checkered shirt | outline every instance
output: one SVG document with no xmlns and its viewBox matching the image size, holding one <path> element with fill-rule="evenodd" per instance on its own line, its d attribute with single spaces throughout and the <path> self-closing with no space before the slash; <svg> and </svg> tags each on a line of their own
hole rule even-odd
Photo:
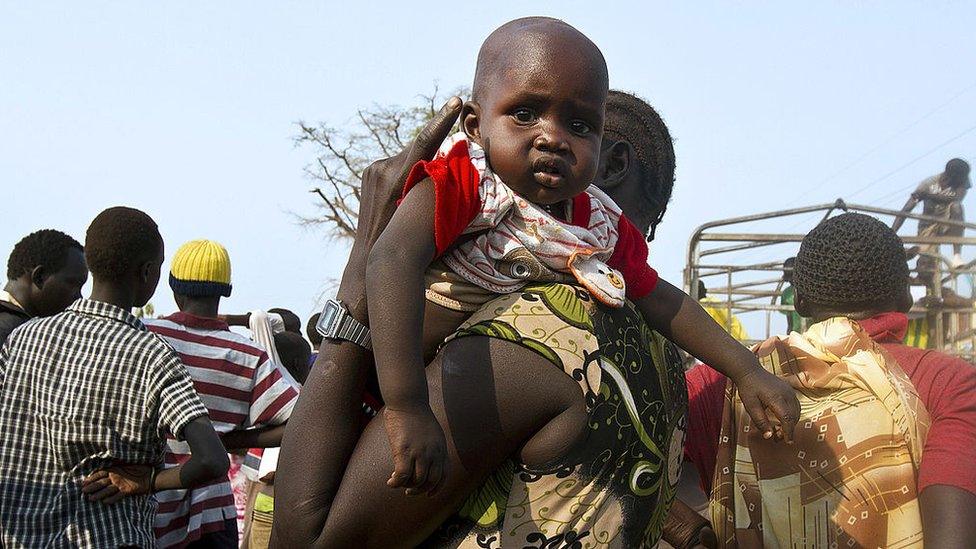
<svg viewBox="0 0 976 549">
<path fill-rule="evenodd" d="M 0 351 L 0 545 L 9 549 L 24 547 L 80 547 L 155 546 L 152 524 L 157 505 L 154 496 L 129 497 L 111 506 L 87 500 L 81 492 L 81 481 L 91 472 L 118 462 L 162 465 L 167 431 L 181 435 L 187 423 L 208 413 L 193 388 L 192 381 L 176 354 L 161 338 L 147 331 L 138 319 L 125 310 L 106 303 L 81 299 L 59 315 L 32 321 L 16 329 Z"/>
</svg>

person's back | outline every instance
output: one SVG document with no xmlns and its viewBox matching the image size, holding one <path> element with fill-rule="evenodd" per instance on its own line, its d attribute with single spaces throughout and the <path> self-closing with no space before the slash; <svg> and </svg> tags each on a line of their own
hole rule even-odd
<svg viewBox="0 0 976 549">
<path fill-rule="evenodd" d="M 174 386 L 188 381 L 177 358 L 160 338 L 146 331 L 139 320 L 126 311 L 106 303 L 81 299 L 62 314 L 28 323 L 8 340 L 0 365 L 0 524 L 4 524 L 3 543 L 9 547 L 36 545 L 38 533 L 47 532 L 45 544 L 93 546 L 124 545 L 153 546 L 151 522 L 156 509 L 155 501 L 147 495 L 133 496 L 112 505 L 86 501 L 81 493 L 82 481 L 91 472 L 120 462 L 152 464 L 162 461 L 163 449 L 161 429 L 172 428 L 178 432 L 190 420 L 206 412 L 191 405 L 173 415 L 163 410 L 174 404 L 167 399 L 182 398 Z"/>
<path fill-rule="evenodd" d="M 163 338 L 176 352 L 184 364 L 217 432 L 224 434 L 250 428 L 263 428 L 284 424 L 298 397 L 297 389 L 282 367 L 269 358 L 269 353 L 244 336 L 230 331 L 228 324 L 218 317 L 219 299 L 231 294 L 229 254 L 219 243 L 204 240 L 186 242 L 173 256 L 169 283 L 181 311 L 165 317 L 146 321 L 148 328 Z M 238 515 L 231 484 L 226 476 L 207 485 L 189 490 L 168 490 L 157 494 L 161 507 L 153 523 L 158 547 L 172 547 L 197 542 L 208 547 L 236 547 L 238 542 Z M 185 443 L 169 439 L 165 466 L 172 467 L 186 462 L 192 455 Z M 225 438 L 229 450 L 234 449 Z"/>
<path fill-rule="evenodd" d="M 125 208 L 110 208 L 95 218 L 88 230 L 86 254 L 95 281 L 90 299 L 79 299 L 61 314 L 28 322 L 13 333 L 0 352 L 0 545 L 8 547 L 61 546 L 86 547 L 155 546 L 151 527 L 157 504 L 148 494 L 158 488 L 198 484 L 226 470 L 226 457 L 222 461 L 215 449 L 222 449 L 182 363 L 168 345 L 147 330 L 127 309 L 146 303 L 156 287 L 164 247 L 154 221 L 141 211 Z M 197 461 L 158 478 L 155 469 L 162 462 L 166 432 L 185 437 L 199 452 Z"/>
<path fill-rule="evenodd" d="M 817 321 L 807 331 L 770 339 L 757 349 L 767 368 L 788 379 L 797 391 L 803 410 L 793 447 L 772 447 L 752 434 L 737 402 L 726 398 L 724 378 L 704 365 L 686 373 L 691 403 L 688 456 L 699 468 L 705 489 L 712 488 L 713 524 L 724 546 L 752 547 L 774 538 L 783 546 L 801 542 L 828 545 L 827 531 L 839 542 L 867 546 L 936 547 L 956 547 L 973 537 L 976 485 L 972 439 L 976 430 L 976 369 L 957 358 L 901 344 L 909 325 L 905 313 L 911 306 L 904 246 L 892 230 L 876 219 L 858 214 L 845 214 L 825 221 L 804 238 L 795 268 L 796 311 Z"/>
</svg>

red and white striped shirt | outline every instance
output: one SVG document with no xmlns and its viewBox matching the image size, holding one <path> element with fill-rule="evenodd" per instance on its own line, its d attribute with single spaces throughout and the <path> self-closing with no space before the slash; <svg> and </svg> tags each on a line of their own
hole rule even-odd
<svg viewBox="0 0 976 549">
<path fill-rule="evenodd" d="M 236 429 L 277 425 L 287 420 L 297 400 L 298 388 L 282 367 L 269 358 L 266 352 L 245 337 L 230 331 L 223 321 L 179 312 L 164 318 L 145 321 L 147 327 L 171 344 L 185 365 L 202 402 L 207 408 L 215 430 L 219 433 L 226 433 Z M 229 480 L 225 479 L 192 490 L 171 490 L 157 493 L 159 508 L 153 525 L 159 547 L 181 547 L 199 538 L 202 534 L 222 530 L 226 520 L 236 520 L 234 500 Z M 189 448 L 185 443 L 169 438 L 165 461 L 168 468 L 189 460 Z"/>
</svg>

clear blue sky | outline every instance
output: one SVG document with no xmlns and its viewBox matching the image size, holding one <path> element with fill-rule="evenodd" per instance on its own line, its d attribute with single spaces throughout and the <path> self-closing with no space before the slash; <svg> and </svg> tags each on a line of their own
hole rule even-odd
<svg viewBox="0 0 976 549">
<path fill-rule="evenodd" d="M 82 240 L 88 223 L 104 207 L 122 204 L 144 209 L 158 221 L 167 244 L 167 261 L 180 242 L 194 238 L 213 238 L 227 245 L 233 261 L 234 295 L 224 304 L 226 312 L 285 305 L 306 319 L 343 265 L 347 248 L 296 226 L 290 212 L 313 212 L 303 169 L 312 153 L 292 146 L 296 120 L 347 123 L 357 108 L 373 102 L 411 104 L 438 81 L 443 89 L 470 83 L 479 42 L 496 26 L 518 16 L 544 14 L 563 18 L 586 33 L 601 47 L 609 63 L 612 87 L 638 92 L 660 110 L 674 135 L 678 167 L 674 200 L 652 251 L 652 261 L 665 277 L 680 282 L 688 238 L 694 227 L 708 220 L 845 197 L 976 125 L 974 3 L 835 2 L 807 3 L 738 2 L 612 3 L 495 1 L 489 3 L 345 2 L 6 3 L 0 11 L 0 166 L 4 207 L 0 246 L 4 258 L 18 238 L 38 228 L 60 228 Z M 911 186 L 937 172 L 952 155 L 976 160 L 976 130 L 879 181 L 854 198 L 899 207 Z M 153 300 L 160 312 L 174 310 L 172 298 L 164 281 Z"/>
</svg>

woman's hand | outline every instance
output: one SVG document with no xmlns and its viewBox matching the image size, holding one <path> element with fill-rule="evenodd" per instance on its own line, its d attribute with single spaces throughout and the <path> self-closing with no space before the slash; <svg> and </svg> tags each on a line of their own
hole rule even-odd
<svg viewBox="0 0 976 549">
<path fill-rule="evenodd" d="M 97 470 L 84 479 L 82 486 L 82 492 L 92 501 L 100 501 L 106 504 L 113 504 L 125 497 L 151 493 L 150 485 L 153 468 L 147 465 L 119 465 L 103 469 Z"/>
<path fill-rule="evenodd" d="M 340 283 L 338 296 L 355 316 L 359 315 L 361 320 L 366 317 L 365 286 L 366 265 L 370 250 L 390 221 L 396 208 L 396 204 L 411 169 L 419 161 L 432 159 L 443 142 L 449 135 L 461 111 L 462 101 L 457 97 L 451 97 L 431 119 L 408 148 L 392 157 L 379 160 L 368 166 L 363 173 L 356 237 Z"/>
<path fill-rule="evenodd" d="M 364 266 L 370 249 L 389 222 L 396 208 L 396 201 L 400 196 L 410 170 L 419 161 L 432 159 L 443 142 L 448 137 L 461 111 L 462 103 L 459 97 L 451 97 L 431 119 L 408 148 L 392 157 L 376 161 L 363 171 L 360 204 L 353 255 L 362 261 Z"/>
<path fill-rule="evenodd" d="M 434 494 L 440 486 L 443 479 L 447 457 L 446 443 L 444 434 L 429 406 L 424 405 L 415 410 L 397 410 L 388 406 L 383 409 L 386 430 L 391 447 L 394 464 L 394 470 L 386 484 L 392 488 L 406 488 L 407 495 Z"/>
<path fill-rule="evenodd" d="M 788 442 L 792 442 L 794 429 L 799 417 L 800 407 L 794 390 L 787 382 L 766 370 L 755 359 L 755 365 L 742 375 L 732 380 L 738 391 L 744 408 L 751 418 L 753 423 L 763 434 L 764 438 L 769 439 L 775 435 L 777 439 L 784 439 Z M 777 423 L 772 422 L 767 411 L 771 412 Z"/>
</svg>

